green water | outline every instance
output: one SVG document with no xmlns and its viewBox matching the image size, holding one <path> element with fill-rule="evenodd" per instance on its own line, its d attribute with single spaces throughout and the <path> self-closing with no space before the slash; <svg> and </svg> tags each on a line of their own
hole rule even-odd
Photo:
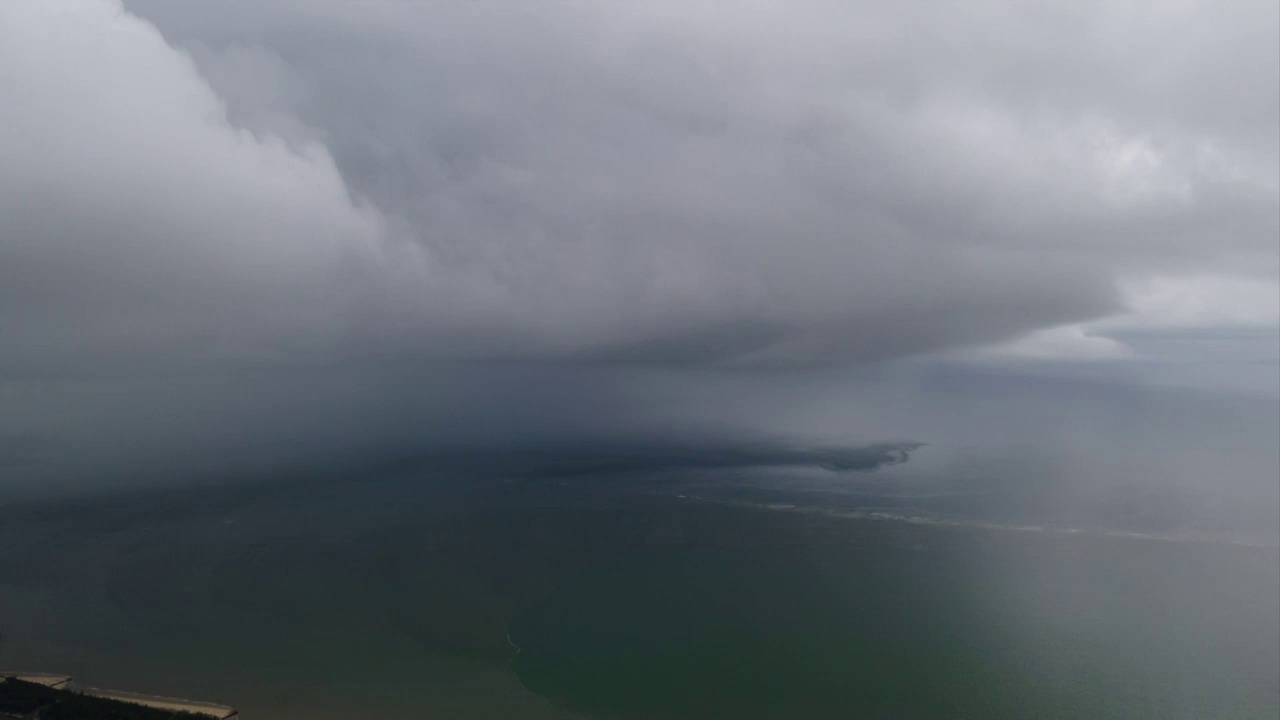
<svg viewBox="0 0 1280 720">
<path fill-rule="evenodd" d="M 841 544 L 753 548 L 709 548 L 652 552 L 562 586 L 551 599 L 518 618 L 512 634 L 522 650 L 515 667 L 528 687 L 566 706 L 607 717 L 866 718 L 1277 718 L 1277 646 L 1274 556 L 1153 544 L 1038 540 L 1011 548 L 1011 537 L 929 536 L 950 546 L 911 549 Z"/>
<path fill-rule="evenodd" d="M 0 505 L 0 667 L 69 673 L 93 684 L 229 703 L 251 718 L 946 718 L 1280 718 L 1280 559 L 1274 549 L 915 525 L 597 493 L 556 485 L 472 481 L 355 482 L 140 494 L 107 502 Z"/>
</svg>

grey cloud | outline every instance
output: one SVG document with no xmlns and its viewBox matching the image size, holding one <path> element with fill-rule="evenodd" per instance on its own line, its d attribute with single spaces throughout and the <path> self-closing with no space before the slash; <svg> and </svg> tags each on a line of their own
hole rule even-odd
<svg viewBox="0 0 1280 720">
<path fill-rule="evenodd" d="M 868 432 L 806 441 L 766 423 L 731 421 L 713 387 L 702 389 L 706 377 L 600 368 L 533 367 L 528 365 L 442 366 L 406 371 L 400 366 L 229 373 L 184 373 L 170 377 L 69 379 L 0 383 L 0 496 L 139 486 L 333 475 L 361 478 L 425 468 L 466 476 L 499 473 L 533 477 L 725 468 L 815 466 L 838 470 L 867 470 L 905 460 L 912 443 L 876 443 L 885 436 Z"/>
<path fill-rule="evenodd" d="M 706 487 L 671 491 L 726 495 L 789 488 L 788 492 L 957 493 L 974 509 L 1020 508 L 1049 516 L 1071 509 L 1070 523 L 1103 522 L 1099 513 L 1130 495 L 1153 507 L 1176 500 L 1195 518 L 1213 514 L 1226 526 L 1261 528 L 1273 539 L 1280 506 L 1280 456 L 1275 445 L 1280 419 L 1276 396 L 1156 387 L 1109 377 L 1074 377 L 1003 368 L 982 372 L 929 363 L 899 362 L 872 367 L 804 372 L 730 373 L 711 370 L 489 365 L 405 371 L 402 366 L 194 374 L 167 377 L 12 382 L 0 384 L 0 503 L 18 496 L 104 493 L 140 486 L 331 480 L 357 484 L 394 476 L 412 482 L 464 485 L 469 479 L 636 483 L 638 493 L 687 482 Z M 928 442 L 901 465 L 885 467 L 903 459 L 912 439 Z"/>
<path fill-rule="evenodd" d="M 106 3 L 84 3 L 54 20 L 37 9 L 8 8 L 11 29 L 53 33 L 53 43 L 8 42 L 3 61 L 38 75 L 7 74 L 18 110 L 0 134 L 2 221 L 0 327 L 11 340 L 0 353 L 8 373 L 141 366 L 332 362 L 358 357 L 413 359 L 444 356 L 742 365 L 844 364 L 992 341 L 1030 329 L 1104 315 L 1121 307 L 1112 283 L 1116 271 L 1214 266 L 1260 272 L 1257 257 L 1274 258 L 1275 208 L 1275 62 L 1263 62 L 1276 33 L 1265 2 L 1224 13 L 1191 6 L 1135 16 L 1090 3 L 1027 10 L 986 3 L 963 12 L 911 4 L 763 3 L 729 14 L 710 2 L 625 8 L 552 2 L 531 5 L 379 2 L 133 3 L 128 17 Z"/>
<path fill-rule="evenodd" d="M 1047 379 L 1024 367 L 998 367 L 1004 382 L 937 379 L 902 358 L 986 343 L 1123 310 L 1123 278 L 1201 273 L 1276 282 L 1280 223 L 1275 4 L 937 3 L 757 2 L 727 12 L 723 3 L 188 1 L 85 2 L 0 3 L 0 472 L 7 489 L 227 478 L 386 466 L 457 448 L 525 448 L 525 461 L 581 443 L 608 452 L 574 456 L 593 468 L 653 451 L 653 463 L 752 465 L 830 464 L 884 438 L 966 443 L 1011 435 L 1030 445 L 1075 436 L 1074 459 L 1100 446 L 1136 477 L 1175 427 L 1155 427 L 1142 445 L 1107 446 L 1122 424 L 1141 424 L 1148 400 L 1122 396 L 1131 374 L 1168 375 L 1169 345 L 1131 338 L 1137 359 Z M 1273 414 L 1263 413 L 1245 446 L 1198 438 L 1153 473 L 1191 484 L 1226 457 L 1247 484 L 1274 477 Z M 1026 377 L 1064 391 L 1004 402 Z M 1104 387 L 1091 410 L 1071 411 L 1070 400 L 1095 379 Z M 1236 367 L 1195 356 L 1216 388 Z M 1250 386 L 1274 387 L 1274 355 L 1267 355 Z M 787 438 L 763 454 L 741 443 L 758 436 Z"/>
<path fill-rule="evenodd" d="M 697 441 L 668 439 L 649 443 L 635 441 L 549 446 L 499 456 L 497 465 L 500 469 L 503 461 L 511 462 L 522 473 L 537 479 L 583 476 L 595 479 L 618 475 L 655 472 L 768 468 L 819 468 L 835 472 L 866 472 L 906 462 L 911 451 L 919 448 L 919 443 L 886 443 L 863 446 L 804 447 L 774 440 L 732 441 L 710 438 Z"/>
</svg>

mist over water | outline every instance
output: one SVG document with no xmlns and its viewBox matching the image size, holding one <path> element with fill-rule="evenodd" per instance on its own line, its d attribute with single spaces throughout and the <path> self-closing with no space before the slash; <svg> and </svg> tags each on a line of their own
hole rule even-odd
<svg viewBox="0 0 1280 720">
<path fill-rule="evenodd" d="M 473 404 L 521 383 L 478 383 L 417 391 L 358 410 L 361 385 L 326 389 L 353 413 L 331 414 L 324 392 L 240 393 L 228 398 L 216 424 L 207 410 L 217 387 L 168 394 L 101 385 L 92 404 L 86 387 L 46 391 L 46 409 L 60 392 L 82 404 L 74 419 L 40 423 L 46 448 L 87 442 L 90 419 L 133 397 L 132 413 L 102 430 L 138 447 L 100 447 L 103 477 L 125 477 L 114 461 L 143 446 L 129 423 L 149 422 L 159 476 L 109 489 L 87 484 L 85 468 L 65 463 L 64 484 L 33 494 L 18 473 L 0 510 L 0 540 L 10 549 L 0 561 L 0 666 L 73 673 L 94 683 L 220 700 L 270 718 L 419 717 L 428 712 L 461 717 L 708 717 L 728 712 L 747 718 L 879 716 L 1125 718 L 1273 717 L 1280 704 L 1279 570 L 1271 404 L 1239 398 L 1104 392 L 1094 385 L 1006 387 L 996 394 L 978 378 L 970 391 L 931 400 L 929 386 L 823 385 L 805 412 L 783 403 L 758 424 L 790 428 L 787 434 L 729 430 L 735 400 L 768 408 L 767 385 L 747 399 L 732 385 L 667 385 L 670 398 L 693 387 L 664 429 L 637 404 L 612 428 L 546 424 L 539 433 L 497 433 L 506 403 Z M 559 389 L 550 380 L 526 391 L 523 413 L 555 418 Z M 10 466 L 28 473 L 54 462 L 43 444 L 10 443 Z M 313 408 L 299 424 L 275 423 L 282 398 Z M 881 444 L 851 445 L 833 439 L 867 435 L 882 427 Z M 1182 443 L 1165 444 L 1171 426 L 1185 427 Z M 1052 413 L 1037 411 L 1046 396 L 1058 397 Z M 338 453 L 321 441 L 346 437 Z M 1232 433 L 1196 433 L 1217 423 Z M 792 383 L 785 397 L 808 394 Z"/>
<path fill-rule="evenodd" d="M 70 673 L 95 684 L 217 700 L 268 718 L 455 717 L 754 718 L 880 716 L 938 717 L 1263 718 L 1277 714 L 1280 655 L 1276 446 L 1280 409 L 1267 397 L 1143 390 L 1095 379 L 999 379 L 979 373 L 931 372 L 740 376 L 600 370 L 577 377 L 510 366 L 483 372 L 208 376 L 204 382 L 112 379 L 35 382 L 5 387 L 4 495 L 0 521 L 0 666 Z"/>
<path fill-rule="evenodd" d="M 1013 377 L 951 369 L 871 370 L 798 374 L 720 373 L 599 368 L 564 369 L 511 365 L 485 368 L 441 366 L 427 371 L 372 368 L 360 374 L 319 369 L 145 379 L 51 379 L 0 386 L 0 496 L 107 495 L 129 488 L 299 480 L 445 467 L 472 474 L 506 473 L 518 479 L 587 476 L 621 485 L 666 472 L 688 482 L 702 474 L 712 495 L 779 489 L 815 496 L 815 503 L 838 502 L 842 493 L 875 493 L 886 507 L 907 504 L 924 511 L 1006 521 L 1109 527 L 1115 529 L 1251 534 L 1273 544 L 1280 531 L 1280 402 L 1268 395 L 1144 388 L 1107 378 Z M 806 475 L 797 485 L 776 478 Z"/>
</svg>

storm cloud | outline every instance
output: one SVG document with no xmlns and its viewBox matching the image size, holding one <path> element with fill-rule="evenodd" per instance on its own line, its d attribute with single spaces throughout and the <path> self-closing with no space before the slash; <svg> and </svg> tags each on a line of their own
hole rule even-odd
<svg viewBox="0 0 1280 720">
<path fill-rule="evenodd" d="M 999 341 L 1025 332 L 1123 312 L 1122 282 L 1162 274 L 1246 274 L 1274 283 L 1277 210 L 1276 9 L 1268 2 L 1232 5 L 1083 3 L 945 8 L 915 3 L 754 3 L 729 12 L 717 3 L 621 5 L 367 2 L 164 3 L 85 1 L 5 4 L 0 81 L 6 109 L 0 140 L 0 361 L 8 374 L 192 365 L 332 363 L 359 358 L 485 358 L 765 366 L 846 364 Z"/>
<path fill-rule="evenodd" d="M 841 465 L 843 457 L 879 457 L 879 442 L 989 437 L 1033 427 L 1055 437 L 1134 416 L 1153 385 L 1271 396 L 1280 391 L 1280 135 L 1280 19 L 1275 2 L 1004 3 L 844 2 L 529 2 L 62 0 L 0 3 L 0 471 L 7 486 L 118 484 L 384 464 L 452 448 L 511 447 L 538 457 L 590 438 L 596 449 L 567 453 L 590 466 L 703 464 L 730 448 L 728 466 Z M 1276 465 L 1275 447 L 1255 432 L 1237 464 L 1255 483 Z M 1076 394 L 1095 402 L 1087 421 L 1039 421 Z M 1201 470 L 1232 454 L 1195 440 Z M 1275 413 L 1249 400 L 1265 436 Z M 1050 389 L 1025 392 L 1028 377 Z"/>
</svg>

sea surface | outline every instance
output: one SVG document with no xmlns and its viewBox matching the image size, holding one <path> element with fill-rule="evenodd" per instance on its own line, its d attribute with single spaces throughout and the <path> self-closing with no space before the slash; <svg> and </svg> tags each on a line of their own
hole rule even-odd
<svg viewBox="0 0 1280 720">
<path fill-rule="evenodd" d="M 1230 532 L 1211 523 L 1179 524 L 1145 514 L 1087 513 L 974 494 L 985 485 L 929 479 L 928 453 L 921 461 L 867 473 L 772 467 L 603 477 L 422 468 L 224 486 L 153 489 L 102 497 L 11 501 L 0 506 L 0 669 L 70 673 L 86 684 L 221 702 L 239 707 L 246 719 L 355 718 L 1118 718 L 1280 718 L 1280 552 L 1267 532 Z"/>
</svg>

